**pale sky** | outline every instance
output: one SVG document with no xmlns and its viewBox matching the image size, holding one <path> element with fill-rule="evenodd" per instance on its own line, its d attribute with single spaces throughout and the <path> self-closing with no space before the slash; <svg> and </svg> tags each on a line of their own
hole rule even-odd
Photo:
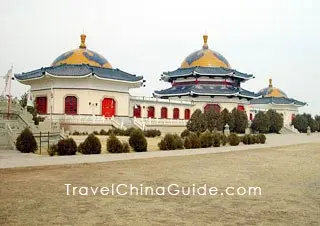
<svg viewBox="0 0 320 226">
<path fill-rule="evenodd" d="M 319 1 L 305 0 L 269 0 L 265 1 L 249 0 L 232 0 L 156 1 L 147 0 L 123 1 L 119 0 L 109 1 L 104 0 L 76 1 L 11 0 L 1 2 L 0 15 L 0 42 L 1 46 L 0 75 L 4 76 L 13 63 L 15 73 L 26 72 L 50 65 L 58 55 L 69 50 L 78 48 L 80 41 L 80 35 L 84 30 L 87 36 L 87 48 L 97 52 L 104 56 L 114 67 L 133 74 L 142 75 L 147 80 L 146 87 L 132 90 L 130 94 L 151 96 L 154 89 L 165 89 L 169 85 L 159 81 L 162 72 L 174 70 L 178 68 L 186 56 L 202 47 L 202 35 L 207 32 L 209 48 L 219 52 L 228 60 L 232 68 L 245 73 L 254 74 L 255 78 L 242 85 L 246 89 L 256 92 L 268 85 L 268 79 L 272 77 L 274 86 L 284 90 L 288 96 L 308 103 L 307 107 L 300 108 L 300 112 L 320 113 L 319 95 L 320 73 L 320 11 Z M 29 88 L 13 81 L 13 94 L 20 96 Z M 1 80 L 1 92 L 5 83 Z"/>
</svg>

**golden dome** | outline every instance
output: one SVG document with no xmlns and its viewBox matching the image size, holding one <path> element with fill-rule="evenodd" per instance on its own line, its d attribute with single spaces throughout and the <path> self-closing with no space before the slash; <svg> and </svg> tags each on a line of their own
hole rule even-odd
<svg viewBox="0 0 320 226">
<path fill-rule="evenodd" d="M 192 53 L 187 57 L 185 59 L 182 63 L 180 68 L 187 68 L 199 66 L 204 67 L 218 67 L 231 68 L 229 63 L 228 62 L 225 57 L 224 57 L 219 53 L 208 48 L 208 44 L 207 43 L 208 37 L 207 35 L 203 35 L 204 45 L 203 43 L 203 48 L 199 50 Z"/>
<path fill-rule="evenodd" d="M 62 54 L 54 60 L 51 66 L 55 66 L 63 64 L 87 64 L 93 66 L 108 68 L 112 68 L 111 64 L 101 55 L 97 53 L 86 48 L 86 46 L 85 42 L 86 36 L 85 34 L 81 34 L 81 43 L 78 49 L 75 49 Z"/>
<path fill-rule="evenodd" d="M 263 97 L 286 97 L 286 98 L 288 97 L 285 92 L 284 93 L 281 89 L 274 87 L 273 88 L 272 79 L 269 79 L 269 86 L 259 91 L 258 94 L 262 96 Z"/>
</svg>

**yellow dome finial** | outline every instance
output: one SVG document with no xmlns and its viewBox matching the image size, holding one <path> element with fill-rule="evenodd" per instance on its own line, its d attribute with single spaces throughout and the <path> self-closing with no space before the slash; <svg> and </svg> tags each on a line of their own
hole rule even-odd
<svg viewBox="0 0 320 226">
<path fill-rule="evenodd" d="M 269 87 L 272 88 L 273 87 L 272 83 L 272 79 L 270 77 L 269 82 Z"/>
<path fill-rule="evenodd" d="M 80 38 L 81 36 L 81 43 L 79 47 L 80 48 L 86 48 L 85 39 L 86 41 L 86 35 L 85 34 L 81 34 Z"/>
<path fill-rule="evenodd" d="M 207 45 L 208 35 L 204 34 L 206 35 L 203 35 L 203 39 L 204 43 L 203 45 L 203 49 L 208 49 L 208 43 Z"/>
</svg>

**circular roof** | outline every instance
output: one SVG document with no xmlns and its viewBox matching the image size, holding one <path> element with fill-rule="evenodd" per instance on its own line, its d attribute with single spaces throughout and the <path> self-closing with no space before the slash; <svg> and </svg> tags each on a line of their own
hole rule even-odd
<svg viewBox="0 0 320 226">
<path fill-rule="evenodd" d="M 51 65 L 51 66 L 55 66 L 63 64 L 87 64 L 93 66 L 108 68 L 112 68 L 111 64 L 101 55 L 97 53 L 86 48 L 85 40 L 87 36 L 83 34 L 79 37 L 81 37 L 81 43 L 78 49 L 75 49 L 62 54 L 55 59 Z"/>
<path fill-rule="evenodd" d="M 269 86 L 263 89 L 258 92 L 258 95 L 261 95 L 263 97 L 286 97 L 286 98 L 288 97 L 285 92 L 278 88 L 274 87 L 273 87 L 272 83 L 272 79 L 269 79 Z"/>
<path fill-rule="evenodd" d="M 180 68 L 187 68 L 199 66 L 204 67 L 218 67 L 231 68 L 231 67 L 228 61 L 219 53 L 208 48 L 208 46 L 207 42 L 208 36 L 207 35 L 203 35 L 204 45 L 203 43 L 203 48 L 199 50 L 192 53 L 188 56 L 185 59 L 182 63 Z"/>
</svg>

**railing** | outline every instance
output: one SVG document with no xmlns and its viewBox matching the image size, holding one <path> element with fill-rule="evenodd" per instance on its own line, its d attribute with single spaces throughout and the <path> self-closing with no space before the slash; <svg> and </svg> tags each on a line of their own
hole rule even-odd
<svg viewBox="0 0 320 226">
<path fill-rule="evenodd" d="M 131 96 L 130 99 L 133 100 L 147 101 L 154 102 L 169 103 L 180 104 L 193 105 L 192 101 L 179 100 L 165 99 L 161 99 L 152 97 L 136 96 Z"/>
<path fill-rule="evenodd" d="M 188 120 L 172 119 L 167 119 L 149 118 L 134 118 L 134 124 L 138 126 L 139 128 L 144 129 L 146 125 L 147 126 L 165 125 L 178 126 L 186 126 Z"/>
<path fill-rule="evenodd" d="M 99 124 L 112 125 L 113 123 L 111 119 L 110 118 L 106 118 L 102 116 L 88 116 L 70 115 L 65 115 L 60 119 L 53 119 L 56 121 L 60 121 L 61 123 L 80 124 Z"/>
</svg>

